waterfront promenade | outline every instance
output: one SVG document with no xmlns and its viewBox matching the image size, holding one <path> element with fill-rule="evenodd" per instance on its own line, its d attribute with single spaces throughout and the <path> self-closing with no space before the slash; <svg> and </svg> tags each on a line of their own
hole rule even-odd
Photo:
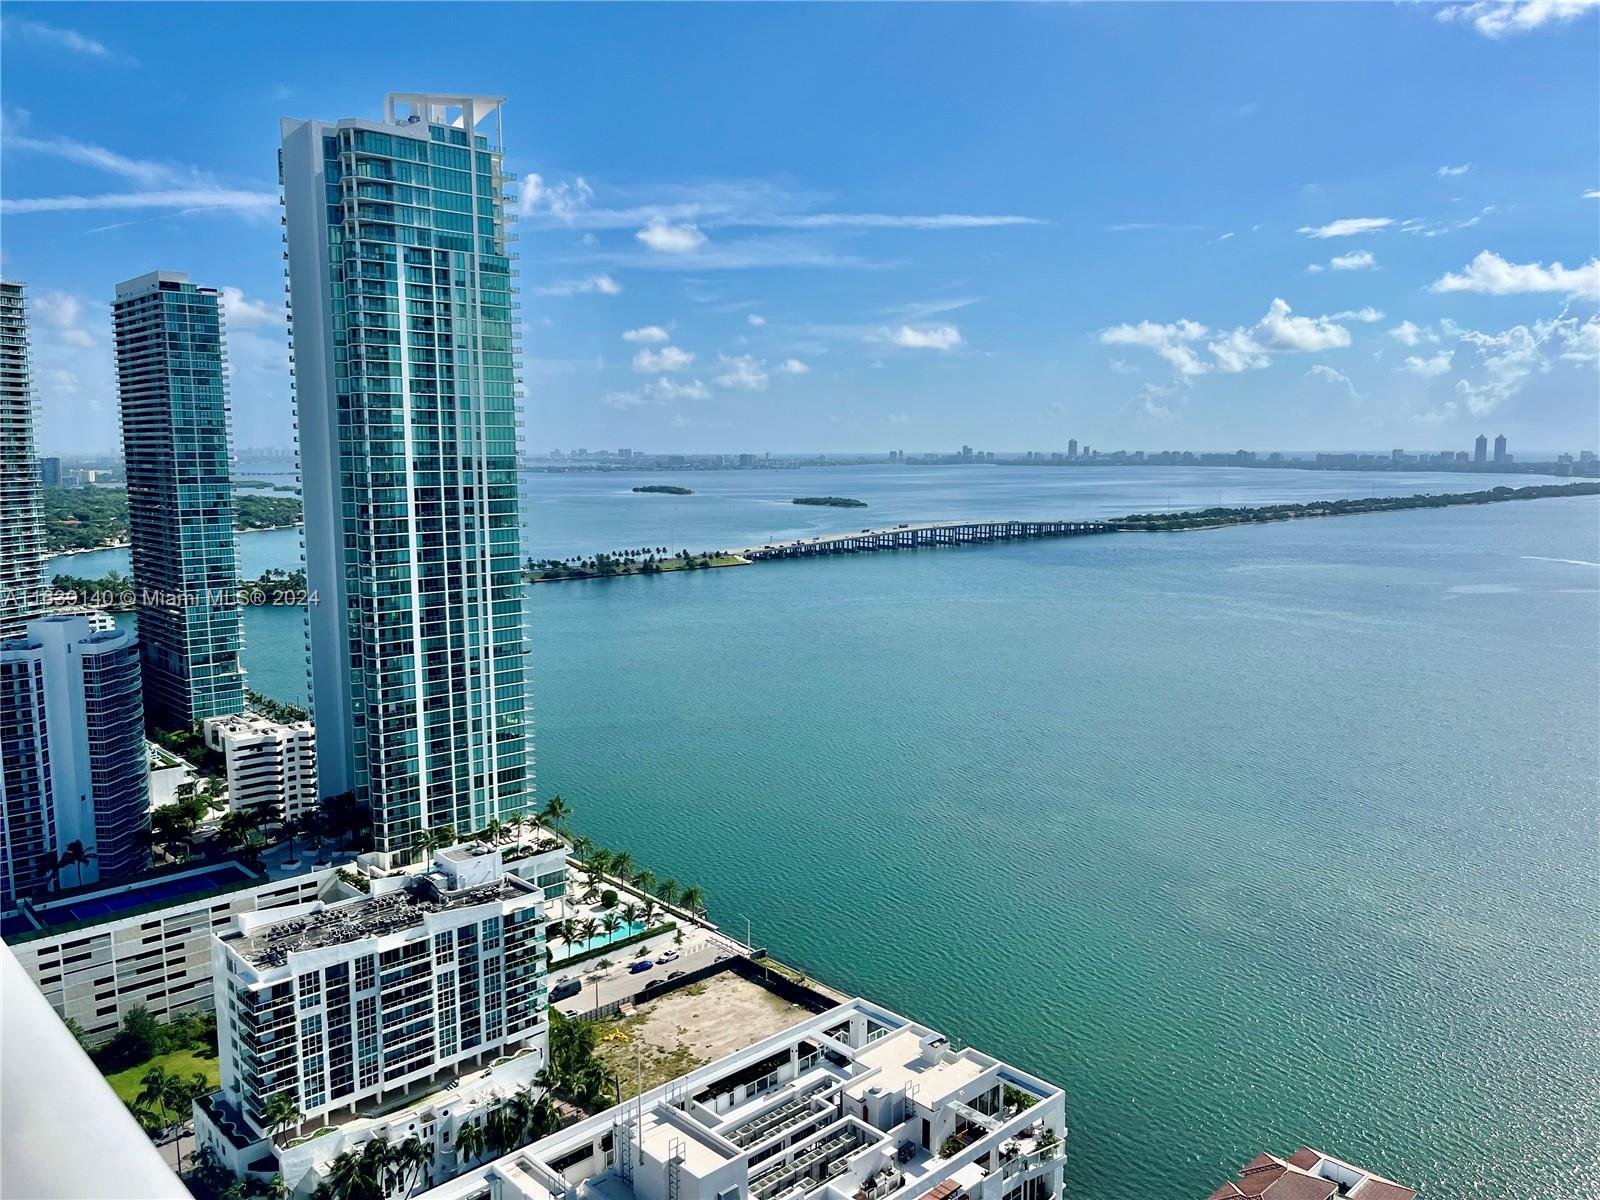
<svg viewBox="0 0 1600 1200">
<path fill-rule="evenodd" d="M 727 553 L 752 561 L 908 548 L 1089 535 L 1114 532 L 1115 526 L 1099 521 L 1029 521 L 936 522 L 902 524 L 894 527 L 803 538 L 732 550 Z"/>
</svg>

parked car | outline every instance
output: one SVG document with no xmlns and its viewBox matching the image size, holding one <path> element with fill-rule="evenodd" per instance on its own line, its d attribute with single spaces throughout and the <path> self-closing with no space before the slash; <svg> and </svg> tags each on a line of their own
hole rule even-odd
<svg viewBox="0 0 1600 1200">
<path fill-rule="evenodd" d="M 552 988 L 549 994 L 550 1001 L 558 1001 L 578 995 L 582 989 L 582 981 L 576 978 L 569 978 L 558 983 Z"/>
<path fill-rule="evenodd" d="M 669 948 L 656 957 L 658 962 L 665 963 L 674 961 L 680 956 L 680 952 L 675 948 Z"/>
<path fill-rule="evenodd" d="M 679 978 L 684 975 L 684 971 L 680 970 L 675 970 L 670 972 L 666 979 L 670 980 Z"/>
<path fill-rule="evenodd" d="M 630 969 L 630 973 L 637 974 L 649 971 L 653 968 L 654 964 L 652 960 L 648 959 L 640 959 L 631 964 Z"/>
</svg>

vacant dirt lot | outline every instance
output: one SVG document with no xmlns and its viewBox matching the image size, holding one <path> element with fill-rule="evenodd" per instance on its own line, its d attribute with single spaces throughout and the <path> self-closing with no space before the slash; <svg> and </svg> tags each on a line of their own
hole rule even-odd
<svg viewBox="0 0 1600 1200">
<path fill-rule="evenodd" d="M 715 1060 L 795 1024 L 808 1014 L 804 1010 L 729 972 L 638 1006 L 634 1015 L 605 1021 L 598 1048 L 599 1055 L 620 1078 L 624 1099 L 633 1094 L 640 1065 L 646 1091 L 701 1065 Z"/>
</svg>

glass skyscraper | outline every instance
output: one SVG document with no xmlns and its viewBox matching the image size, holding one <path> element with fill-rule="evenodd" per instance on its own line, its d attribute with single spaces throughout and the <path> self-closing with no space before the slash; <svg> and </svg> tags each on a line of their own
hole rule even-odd
<svg viewBox="0 0 1600 1200">
<path fill-rule="evenodd" d="M 216 290 L 194 286 L 183 273 L 157 271 L 117 285 L 114 321 L 138 633 L 147 714 L 155 725 L 172 728 L 243 710 L 242 635 L 221 311 Z"/>
<path fill-rule="evenodd" d="M 418 830 L 448 825 L 464 833 L 531 804 L 532 776 L 525 694 L 517 464 L 517 368 L 499 129 L 500 98 L 391 94 L 382 120 L 283 121 L 281 155 L 305 527 L 313 701 L 322 795 L 351 792 L 371 806 L 378 850 L 407 854 Z"/>
<path fill-rule="evenodd" d="M 39 614 L 42 559 L 38 473 L 33 436 L 33 407 L 24 288 L 20 283 L 0 281 L 0 639 L 22 635 L 27 621 Z"/>
</svg>

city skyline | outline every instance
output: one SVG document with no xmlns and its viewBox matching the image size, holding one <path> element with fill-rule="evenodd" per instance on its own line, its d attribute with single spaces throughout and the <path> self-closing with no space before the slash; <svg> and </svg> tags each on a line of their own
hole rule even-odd
<svg viewBox="0 0 1600 1200">
<path fill-rule="evenodd" d="M 1438 7 L 1120 8 L 924 10 L 914 19 L 881 9 L 631 11 L 625 26 L 586 10 L 501 10 L 502 35 L 529 50 L 502 67 L 363 27 L 377 67 L 343 64 L 329 102 L 354 112 L 397 80 L 451 78 L 516 98 L 507 115 L 520 233 L 528 385 L 545 445 L 645 445 L 657 450 L 864 450 L 973 443 L 1058 448 L 1071 435 L 1095 445 L 1324 448 L 1468 444 L 1487 422 L 1528 448 L 1581 449 L 1597 441 L 1596 130 L 1582 117 L 1596 84 L 1592 14 L 1564 5 L 1510 26 L 1466 5 Z M 7 213 L 6 275 L 33 285 L 42 454 L 108 449 L 109 319 L 101 299 L 113 280 L 169 264 L 220 286 L 228 312 L 239 445 L 290 441 L 287 340 L 278 296 L 273 141 L 279 116 L 305 116 L 332 48 L 272 54 L 288 33 L 265 11 L 197 15 L 176 38 L 148 7 L 22 7 L 5 28 Z M 787 80 L 773 80 L 757 49 L 777 36 L 835 98 L 812 114 L 807 139 L 761 137 L 793 120 Z M 132 85 L 183 58 L 191 84 L 215 94 L 203 111 Z M 881 44 L 883 37 L 915 37 L 918 52 L 868 75 L 841 46 Z M 592 34 L 604 24 L 606 52 L 625 64 L 602 104 L 562 105 L 604 66 Z M 125 129 L 114 143 L 87 110 L 91 84 L 124 90 Z M 262 65 L 211 65 L 205 48 L 226 33 L 263 47 Z M 1349 53 L 1376 60 L 1360 93 L 1344 82 Z M 1124 77 L 1137 84 L 1115 108 L 1098 100 Z M 704 81 L 693 99 L 671 86 L 686 68 Z M 1202 66 L 1185 55 L 1198 35 L 1215 51 Z M 1067 80 L 1055 90 L 1019 86 L 1028 76 Z M 330 31 L 360 19 L 333 10 Z"/>
</svg>

